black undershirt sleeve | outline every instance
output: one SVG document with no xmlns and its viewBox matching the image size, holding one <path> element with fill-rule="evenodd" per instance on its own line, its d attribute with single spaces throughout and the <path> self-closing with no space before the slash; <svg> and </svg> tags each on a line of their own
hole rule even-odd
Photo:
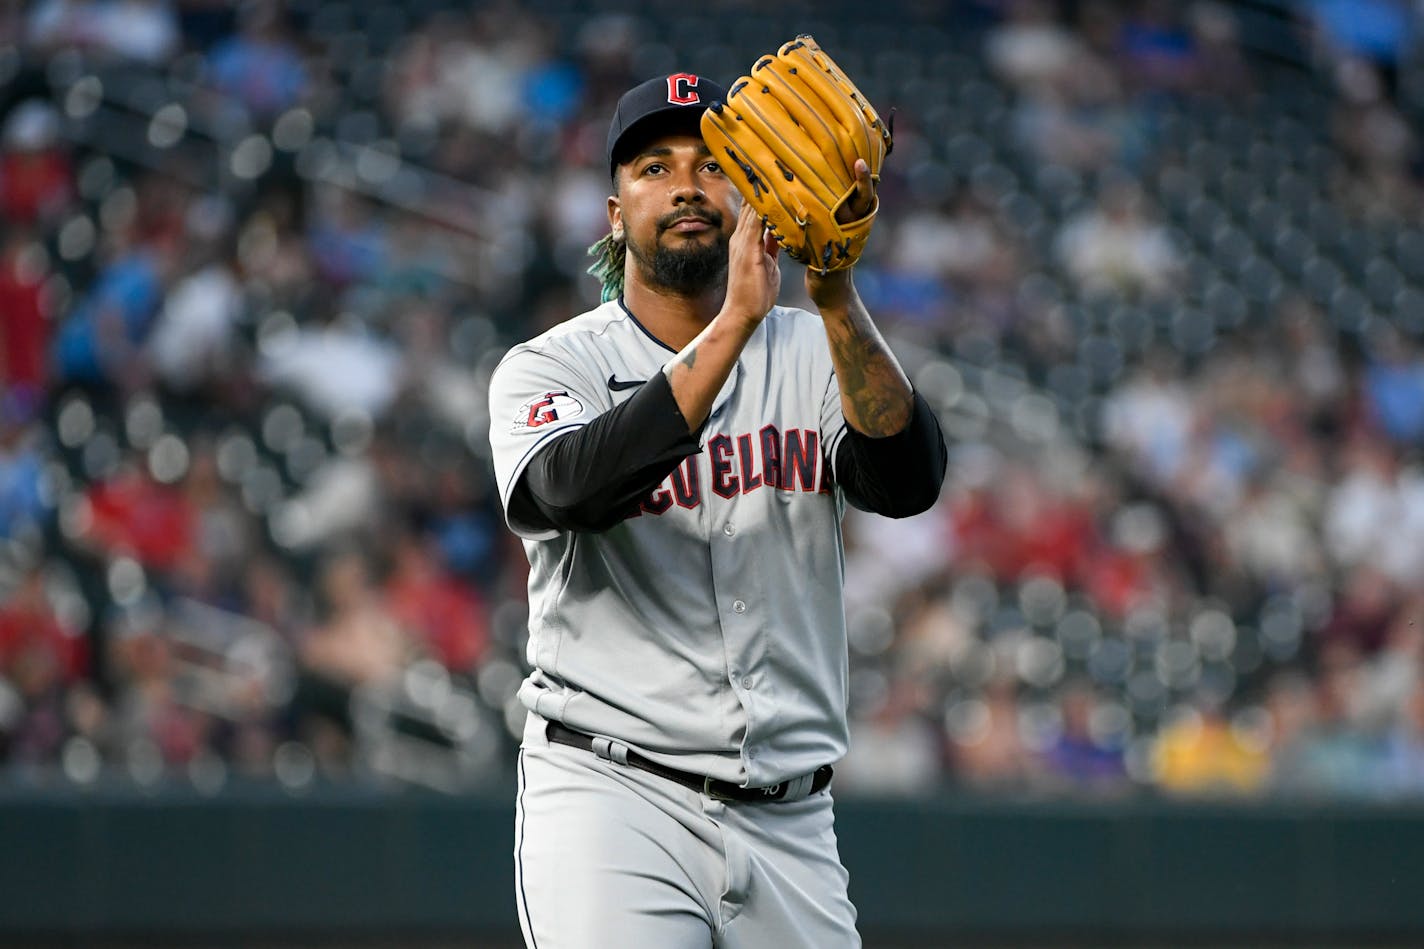
<svg viewBox="0 0 1424 949">
<path fill-rule="evenodd" d="M 862 434 L 849 425 L 836 451 L 836 475 L 848 501 L 859 509 L 894 518 L 908 517 L 926 511 L 938 499 L 947 466 L 947 447 L 937 419 L 925 400 L 915 392 L 911 420 L 901 432 L 882 438 L 875 438 Z"/>
<path fill-rule="evenodd" d="M 531 527 L 579 532 L 603 532 L 625 519 L 685 458 L 700 451 L 699 433 L 690 433 L 664 374 L 658 371 L 631 398 L 582 427 L 558 437 L 530 461 L 512 491 L 509 503 L 511 518 Z"/>
</svg>

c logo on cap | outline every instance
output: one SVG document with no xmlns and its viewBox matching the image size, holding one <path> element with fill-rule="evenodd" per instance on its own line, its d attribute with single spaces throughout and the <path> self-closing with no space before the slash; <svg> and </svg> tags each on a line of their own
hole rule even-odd
<svg viewBox="0 0 1424 949">
<path fill-rule="evenodd" d="M 667 76 L 668 103 L 684 105 L 698 103 L 700 99 L 696 87 L 698 83 L 698 76 L 688 73 L 678 73 Z"/>
</svg>

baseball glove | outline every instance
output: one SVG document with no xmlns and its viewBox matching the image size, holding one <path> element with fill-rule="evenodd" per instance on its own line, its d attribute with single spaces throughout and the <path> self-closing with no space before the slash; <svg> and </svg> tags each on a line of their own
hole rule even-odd
<svg viewBox="0 0 1424 949">
<path fill-rule="evenodd" d="M 802 34 L 772 55 L 764 56 L 730 87 L 725 103 L 714 103 L 701 117 L 701 131 L 714 155 L 730 159 L 729 176 L 745 199 L 762 215 L 763 221 L 788 255 L 823 274 L 852 267 L 862 254 L 878 208 L 878 196 L 867 213 L 847 222 L 837 219 L 855 216 L 845 207 L 856 191 L 855 160 L 865 159 L 873 181 L 878 181 L 883 160 L 892 148 L 892 132 L 868 101 L 810 35 Z"/>
</svg>

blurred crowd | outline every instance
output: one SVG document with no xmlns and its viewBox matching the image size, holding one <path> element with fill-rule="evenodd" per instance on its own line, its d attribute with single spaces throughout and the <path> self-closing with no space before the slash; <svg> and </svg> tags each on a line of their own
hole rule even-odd
<svg viewBox="0 0 1424 949">
<path fill-rule="evenodd" d="M 684 67 L 730 79 L 805 21 L 897 125 L 881 187 L 885 211 L 857 280 L 943 422 L 953 447 L 945 496 L 931 513 L 902 523 L 848 515 L 847 613 L 851 634 L 853 750 L 836 777 L 844 791 L 918 794 L 958 785 L 1002 793 L 1424 795 L 1424 170 L 1417 133 L 1424 95 L 1417 7 L 1402 0 L 1268 4 L 997 0 L 902 5 L 917 40 L 901 47 L 830 8 L 788 5 L 785 35 L 746 49 L 710 9 L 682 23 L 603 4 L 160 0 L 0 0 L 0 767 L 11 780 L 185 780 L 213 790 L 237 775 L 302 787 L 317 779 L 374 778 L 456 789 L 505 778 L 520 727 L 527 561 L 499 514 L 485 441 L 487 376 L 507 347 L 597 303 L 585 249 L 605 233 L 603 139 L 616 97 L 647 75 Z"/>
</svg>

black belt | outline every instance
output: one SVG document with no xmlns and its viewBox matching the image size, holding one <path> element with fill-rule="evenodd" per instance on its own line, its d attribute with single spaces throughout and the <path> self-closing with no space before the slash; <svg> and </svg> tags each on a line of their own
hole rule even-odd
<svg viewBox="0 0 1424 949">
<path fill-rule="evenodd" d="M 676 782 L 694 791 L 719 800 L 753 803 L 777 802 L 785 799 L 798 782 L 793 780 L 762 788 L 740 786 L 733 783 L 672 768 L 652 761 L 632 750 L 626 750 L 626 759 L 621 748 L 618 756 L 598 755 L 613 760 L 625 761 L 628 765 Z M 551 720 L 547 723 L 546 734 L 549 741 L 577 748 L 597 754 L 595 743 L 612 744 L 605 740 L 571 729 L 559 722 Z M 810 789 L 803 796 L 814 794 L 826 788 L 830 783 L 833 773 L 831 766 L 827 765 L 817 769 L 811 777 Z"/>
</svg>

